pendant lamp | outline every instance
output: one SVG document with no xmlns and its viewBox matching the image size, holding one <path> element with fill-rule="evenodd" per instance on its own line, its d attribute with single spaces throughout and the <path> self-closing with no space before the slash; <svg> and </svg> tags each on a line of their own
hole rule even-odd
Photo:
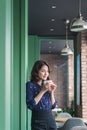
<svg viewBox="0 0 87 130">
<path fill-rule="evenodd" d="M 81 0 L 79 0 L 79 8 L 78 17 L 73 19 L 71 22 L 70 29 L 70 31 L 75 32 L 80 32 L 86 30 L 87 30 L 87 23 L 83 18 L 81 12 Z"/>
<path fill-rule="evenodd" d="M 73 53 L 68 44 L 68 35 L 67 31 L 69 22 L 69 20 L 67 20 L 65 21 L 66 29 L 66 39 L 65 46 L 61 51 L 61 55 L 72 55 Z"/>
</svg>

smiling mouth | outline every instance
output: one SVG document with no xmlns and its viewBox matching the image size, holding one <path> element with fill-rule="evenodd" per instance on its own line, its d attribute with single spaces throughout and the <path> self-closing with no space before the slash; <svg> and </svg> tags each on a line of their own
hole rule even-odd
<svg viewBox="0 0 87 130">
<path fill-rule="evenodd" d="M 46 79 L 48 77 L 46 76 L 42 77 Z"/>
</svg>

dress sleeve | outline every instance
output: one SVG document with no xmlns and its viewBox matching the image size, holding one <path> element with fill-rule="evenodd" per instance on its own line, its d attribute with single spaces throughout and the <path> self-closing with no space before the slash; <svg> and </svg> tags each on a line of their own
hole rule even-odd
<svg viewBox="0 0 87 130">
<path fill-rule="evenodd" d="M 52 105 L 52 109 L 53 109 L 57 106 L 55 105 L 58 105 L 58 101 L 54 101 L 56 102 Z"/>
<path fill-rule="evenodd" d="M 34 85 L 29 82 L 27 82 L 26 85 L 26 100 L 27 108 L 31 109 L 31 110 L 35 107 L 36 103 L 34 99 L 34 97 L 33 86 Z"/>
</svg>

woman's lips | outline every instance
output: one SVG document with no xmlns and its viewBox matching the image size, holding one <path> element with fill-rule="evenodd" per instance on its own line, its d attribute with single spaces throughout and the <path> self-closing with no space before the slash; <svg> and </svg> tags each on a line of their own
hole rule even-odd
<svg viewBox="0 0 87 130">
<path fill-rule="evenodd" d="M 43 76 L 43 78 L 47 79 L 47 76 Z"/>
</svg>

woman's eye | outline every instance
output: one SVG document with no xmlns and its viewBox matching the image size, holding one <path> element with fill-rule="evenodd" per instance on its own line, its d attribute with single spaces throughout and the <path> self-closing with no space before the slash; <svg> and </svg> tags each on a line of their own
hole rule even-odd
<svg viewBox="0 0 87 130">
<path fill-rule="evenodd" d="M 45 72 L 43 70 L 40 72 Z"/>
</svg>

